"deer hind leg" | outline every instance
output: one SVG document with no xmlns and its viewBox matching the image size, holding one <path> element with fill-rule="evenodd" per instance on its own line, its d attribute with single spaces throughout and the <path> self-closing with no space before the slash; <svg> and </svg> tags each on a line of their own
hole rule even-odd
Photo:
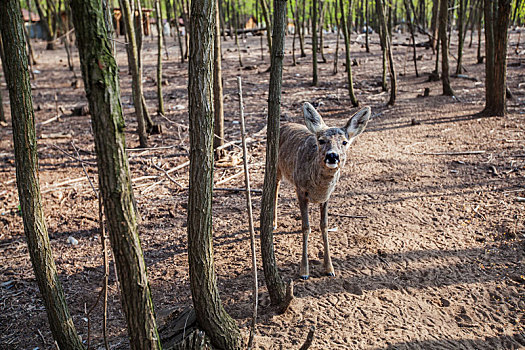
<svg viewBox="0 0 525 350">
<path fill-rule="evenodd" d="M 335 274 L 330 255 L 329 248 L 328 234 L 327 230 L 328 222 L 328 202 L 320 203 L 321 220 L 320 225 L 323 239 L 324 249 L 324 270 L 326 275 L 331 276 L 335 276 Z"/>
<path fill-rule="evenodd" d="M 308 238 L 311 230 L 310 227 L 308 213 L 308 200 L 305 194 L 298 191 L 298 199 L 300 208 L 302 225 L 303 243 L 302 259 L 299 270 L 299 274 L 301 278 L 305 280 L 309 278 L 308 250 Z"/>
</svg>

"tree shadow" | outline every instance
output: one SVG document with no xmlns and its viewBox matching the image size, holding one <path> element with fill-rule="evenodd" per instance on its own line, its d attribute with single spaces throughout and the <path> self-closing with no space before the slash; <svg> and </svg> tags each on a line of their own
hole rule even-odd
<svg viewBox="0 0 525 350">
<path fill-rule="evenodd" d="M 388 344 L 387 346 L 375 348 L 375 350 L 387 350 L 430 349 L 456 349 L 460 350 L 481 349 L 517 349 L 525 346 L 525 337 L 521 334 L 517 333 L 512 335 L 504 335 L 493 337 L 486 337 L 483 339 L 446 339 L 426 340 L 420 341 L 416 340 L 402 343 Z"/>
</svg>

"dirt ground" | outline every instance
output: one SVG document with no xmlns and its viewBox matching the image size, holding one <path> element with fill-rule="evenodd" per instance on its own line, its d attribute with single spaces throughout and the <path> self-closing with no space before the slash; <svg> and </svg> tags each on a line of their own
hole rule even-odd
<svg viewBox="0 0 525 350">
<path fill-rule="evenodd" d="M 279 202 L 280 223 L 275 233 L 276 257 L 284 279 L 295 279 L 295 299 L 286 314 L 278 315 L 270 308 L 262 271 L 259 265 L 260 303 L 256 349 L 299 349 L 312 325 L 316 327 L 313 349 L 525 349 L 525 250 L 524 203 L 517 200 L 525 195 L 525 60 L 515 53 L 517 34 L 512 31 L 509 52 L 508 84 L 514 95 L 505 118 L 476 116 L 484 107 L 484 65 L 476 65 L 476 43 L 466 50 L 464 65 L 469 79 L 451 78 L 456 98 L 441 96 L 441 83 L 427 81 L 435 60 L 432 52 L 418 47 L 420 77 L 416 77 L 407 46 L 394 46 L 399 86 L 396 106 L 385 107 L 389 94 L 381 91 L 381 56 L 377 35 L 372 35 L 371 52 L 365 53 L 363 36 L 353 35 L 352 56 L 359 64 L 352 67 L 356 92 L 361 105 L 371 105 L 374 116 L 365 133 L 358 138 L 349 152 L 349 162 L 330 201 L 330 241 L 336 277 L 322 275 L 322 241 L 319 234 L 317 206 L 311 208 L 312 233 L 310 240 L 311 277 L 306 282 L 298 279 L 297 270 L 301 252 L 299 211 L 292 186 L 283 184 Z M 83 339 L 87 339 L 87 311 L 96 301 L 102 281 L 103 270 L 96 197 L 83 171 L 82 163 L 96 187 L 96 162 L 89 116 L 71 116 L 70 109 L 86 103 L 83 87 L 73 88 L 74 74 L 67 69 L 65 50 L 45 51 L 43 43 L 34 43 L 38 63 L 33 86 L 36 123 L 43 123 L 65 109 L 62 119 L 38 125 L 41 188 L 52 247 L 73 320 Z M 188 167 L 170 173 L 178 186 L 153 165 L 169 170 L 185 162 L 189 151 L 187 100 L 187 63 L 181 64 L 174 39 L 168 39 L 170 57 L 164 61 L 166 116 L 155 115 L 156 41 L 146 38 L 144 59 L 146 99 L 155 120 L 164 125 L 164 134 L 150 137 L 151 149 L 139 151 L 123 38 L 117 40 L 118 61 L 121 66 L 122 101 L 127 121 L 127 140 L 135 194 L 142 214 L 141 237 L 159 324 L 172 312 L 191 304 L 187 261 L 186 216 L 187 190 Z M 0 349 L 55 349 L 32 270 L 18 209 L 11 127 L 0 127 Z M 261 60 L 260 37 L 249 37 L 240 42 L 244 68 L 239 68 L 238 53 L 232 39 L 223 43 L 226 142 L 240 140 L 236 76 L 242 76 L 248 133 L 253 139 L 249 145 L 252 188 L 263 189 L 265 133 L 263 129 L 267 112 L 269 54 Z M 244 193 L 216 191 L 213 202 L 215 258 L 219 286 L 226 309 L 237 321 L 244 335 L 248 335 L 252 300 L 250 247 Z M 327 63 L 319 63 L 319 86 L 311 87 L 311 57 L 297 58 L 298 65 L 292 66 L 291 37 L 287 37 L 282 100 L 282 119 L 302 122 L 300 107 L 304 101 L 320 103 L 319 110 L 329 125 L 343 125 L 354 110 L 348 98 L 344 69 L 344 53 L 339 51 L 339 73 L 333 74 L 335 35 L 325 37 Z M 111 349 L 129 348 L 114 271 L 111 263 L 108 326 Z M 215 170 L 216 187 L 243 187 L 242 165 L 220 164 Z M 103 348 L 100 304 L 91 315 L 91 348 Z M 258 227 L 260 195 L 253 196 L 255 221 Z M 237 143 L 227 153 L 234 159 L 242 156 Z M 9 112 L 6 84 L 1 82 L 5 110 Z M 407 43 L 403 34 L 395 34 L 394 43 Z M 78 56 L 75 52 L 75 74 L 80 79 Z M 70 236 L 78 240 L 77 246 L 67 243 Z M 418 97 L 429 87 L 430 97 Z M 451 57 L 451 72 L 455 71 L 456 61 Z M 457 47 L 454 41 L 450 51 L 456 56 Z"/>
</svg>

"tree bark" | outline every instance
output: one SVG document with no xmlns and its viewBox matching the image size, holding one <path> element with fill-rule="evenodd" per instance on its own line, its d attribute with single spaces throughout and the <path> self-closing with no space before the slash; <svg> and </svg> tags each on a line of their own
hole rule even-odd
<svg viewBox="0 0 525 350">
<path fill-rule="evenodd" d="M 5 0 L 0 2 L 0 29 L 4 50 L 3 62 L 5 70 L 6 80 L 9 92 L 12 120 L 17 186 L 25 233 L 32 265 L 40 292 L 42 296 L 53 337 L 61 349 L 83 349 L 84 347 L 77 333 L 68 309 L 53 257 L 43 211 L 38 176 L 38 158 L 33 106 L 28 67 L 28 61 L 23 23 L 20 4 L 19 0 Z"/>
<path fill-rule="evenodd" d="M 458 17 L 457 27 L 458 31 L 458 56 L 456 70 L 456 74 L 462 74 L 462 60 L 463 56 L 464 36 L 465 18 L 465 14 L 466 0 L 459 0 Z"/>
<path fill-rule="evenodd" d="M 274 9 L 273 40 L 271 58 L 271 65 L 268 102 L 268 118 L 265 175 L 264 179 L 260 221 L 261 239 L 261 251 L 266 282 L 272 305 L 280 305 L 285 301 L 286 289 L 278 271 L 274 250 L 273 235 L 273 218 L 275 210 L 275 203 L 277 180 L 277 163 L 279 146 L 282 76 L 284 53 L 284 37 L 286 13 L 286 0 L 274 0 Z"/>
<path fill-rule="evenodd" d="M 214 265 L 212 233 L 213 146 L 213 85 L 214 39 L 216 31 L 216 0 L 193 0 L 191 4 L 189 78 L 188 94 L 189 98 L 190 152 L 190 176 L 188 208 L 188 256 L 190 272 L 190 283 L 193 301 L 198 321 L 215 346 L 222 349 L 241 349 L 241 335 L 236 323 L 223 308 L 216 284 L 216 277 Z"/>
<path fill-rule="evenodd" d="M 454 92 L 450 85 L 448 53 L 447 22 L 448 24 L 448 0 L 440 0 L 439 21 L 439 39 L 441 43 L 441 62 L 442 74 L 441 76 L 443 93 L 442 94 L 446 96 L 454 96 Z"/>
<path fill-rule="evenodd" d="M 485 48 L 486 58 L 485 67 L 486 75 L 485 88 L 486 104 L 482 113 L 494 116 L 505 116 L 506 112 L 506 75 L 507 61 L 506 61 L 508 41 L 508 28 L 510 20 L 511 8 L 511 0 L 501 0 L 493 1 L 485 0 Z"/>
<path fill-rule="evenodd" d="M 272 37 L 271 32 L 272 34 L 272 28 L 271 19 L 269 14 L 269 10 L 267 2 L 267 0 L 261 0 L 261 7 L 263 14 L 264 19 L 266 23 L 267 40 L 268 48 L 268 49 L 271 54 L 272 50 Z"/>
<path fill-rule="evenodd" d="M 345 44 L 345 54 L 347 78 L 348 87 L 349 95 L 351 102 L 354 107 L 358 107 L 359 103 L 355 95 L 353 85 L 353 80 L 351 64 L 350 51 L 350 43 L 351 23 L 346 20 L 346 12 L 343 0 L 340 0 L 341 21 L 341 25 L 343 32 Z M 349 13 L 351 13 L 352 0 L 350 0 L 349 5 Z"/>
<path fill-rule="evenodd" d="M 224 111 L 223 96 L 222 73 L 221 44 L 220 30 L 219 1 L 217 0 L 216 9 L 216 18 L 214 44 L 214 54 L 215 58 L 214 63 L 214 75 L 213 79 L 214 87 L 214 141 L 213 146 L 215 150 L 215 155 L 218 160 L 223 156 L 224 152 L 223 150 L 218 148 L 224 144 Z"/>
<path fill-rule="evenodd" d="M 419 76 L 417 65 L 417 55 L 415 37 L 414 21 L 416 20 L 416 14 L 413 7 L 412 0 L 404 0 L 404 2 L 406 13 L 407 21 L 409 29 L 411 35 L 413 50 L 413 62 L 414 64 L 416 77 L 420 77 Z"/>
<path fill-rule="evenodd" d="M 436 1 L 433 1 L 432 13 L 430 29 L 431 37 L 431 43 L 432 51 L 435 52 L 437 44 L 438 37 L 438 33 L 439 25 L 438 26 L 439 18 L 439 0 L 434 0 Z"/>
<path fill-rule="evenodd" d="M 151 294 L 137 226 L 128 160 L 125 148 L 125 124 L 122 112 L 118 79 L 118 67 L 111 51 L 111 44 L 108 38 L 101 1 L 96 0 L 70 0 L 76 32 L 83 78 L 92 121 L 99 176 L 99 185 L 103 199 L 105 215 L 108 222 L 108 231 L 121 289 L 121 299 L 127 322 L 131 349 L 161 349 L 155 321 Z"/>
</svg>

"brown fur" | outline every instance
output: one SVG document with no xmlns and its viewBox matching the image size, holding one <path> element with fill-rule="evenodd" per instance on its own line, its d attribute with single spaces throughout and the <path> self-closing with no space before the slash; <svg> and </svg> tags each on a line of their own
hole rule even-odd
<svg viewBox="0 0 525 350">
<path fill-rule="evenodd" d="M 324 265 L 325 273 L 331 276 L 335 275 L 329 252 L 329 244 L 327 234 L 327 215 L 328 201 L 339 179 L 341 168 L 346 164 L 346 152 L 355 137 L 359 135 L 365 128 L 370 116 L 370 107 L 365 107 L 351 117 L 347 124 L 342 128 L 332 128 L 327 126 L 317 112 L 308 102 L 303 105 L 306 126 L 294 123 L 287 123 L 282 126 L 280 133 L 279 156 L 277 175 L 278 180 L 276 198 L 277 199 L 280 181 L 284 178 L 294 185 L 298 199 L 301 212 L 303 239 L 303 253 L 299 273 L 303 279 L 308 279 L 309 273 L 307 251 L 310 228 L 308 214 L 308 206 L 310 202 L 320 204 L 321 214 L 321 231 L 323 236 L 324 250 Z M 277 202 L 274 220 L 274 228 L 277 223 Z"/>
</svg>

